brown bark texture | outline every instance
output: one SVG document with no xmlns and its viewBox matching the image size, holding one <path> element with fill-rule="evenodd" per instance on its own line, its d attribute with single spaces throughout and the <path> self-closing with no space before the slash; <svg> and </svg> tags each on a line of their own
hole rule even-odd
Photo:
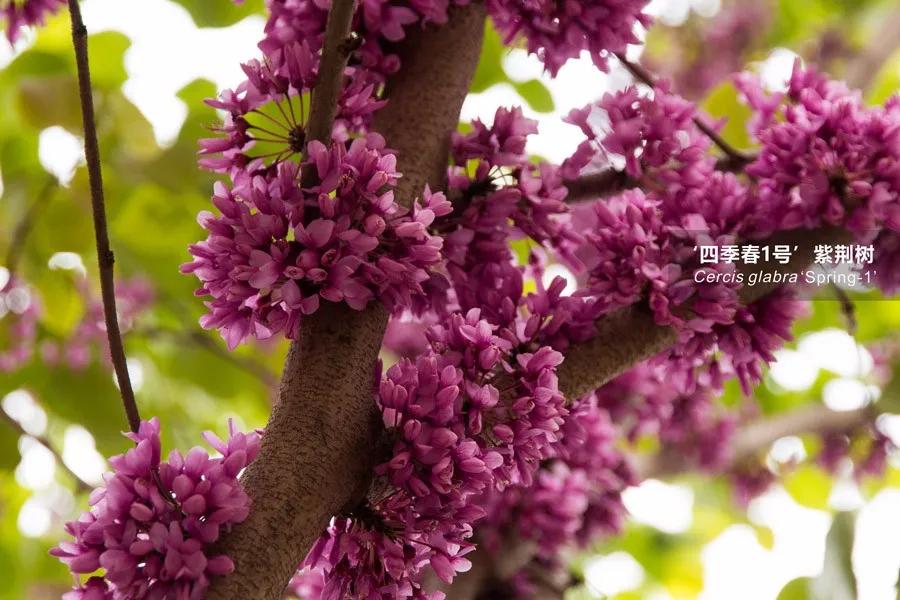
<svg viewBox="0 0 900 600">
<path fill-rule="evenodd" d="M 302 321 L 300 338 L 291 345 L 283 374 L 279 399 L 270 416 L 259 457 L 248 469 L 242 481 L 253 502 L 249 518 L 224 537 L 220 550 L 235 560 L 236 572 L 214 582 L 207 597 L 211 599 L 279 599 L 295 569 L 331 517 L 364 495 L 371 480 L 380 429 L 373 399 L 374 368 L 387 320 L 385 309 L 374 303 L 362 313 L 342 305 L 324 303 L 320 311 Z M 484 8 L 478 3 L 452 10 L 448 24 L 411 33 L 400 49 L 403 68 L 389 84 L 388 104 L 378 115 L 375 128 L 385 136 L 389 147 L 397 151 L 399 170 L 404 174 L 397 191 L 399 201 L 408 206 L 428 182 L 434 189 L 442 185 L 446 170 L 449 135 L 457 128 L 459 114 L 480 54 L 484 25 Z"/>
</svg>

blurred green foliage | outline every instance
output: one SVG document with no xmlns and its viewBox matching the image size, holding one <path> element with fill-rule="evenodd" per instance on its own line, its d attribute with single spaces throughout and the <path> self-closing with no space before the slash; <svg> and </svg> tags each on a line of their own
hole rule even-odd
<svg viewBox="0 0 900 600">
<path fill-rule="evenodd" d="M 205 428 L 224 432 L 227 417 L 235 417 L 243 428 L 265 423 L 272 392 L 269 379 L 277 377 L 286 343 L 280 341 L 246 347 L 228 355 L 217 335 L 202 331 L 197 324 L 204 307 L 192 295 L 196 281 L 179 273 L 179 265 L 187 260 L 187 246 L 202 236 L 195 220 L 198 211 L 208 210 L 213 177 L 195 168 L 197 141 L 218 116 L 202 100 L 216 94 L 213 83 L 195 80 L 178 93 L 188 110 L 184 126 L 170 146 L 158 146 L 150 123 L 122 92 L 127 76 L 123 58 L 131 42 L 119 32 L 92 34 L 90 44 L 111 234 L 120 277 L 144 276 L 153 282 L 158 300 L 127 337 L 127 352 L 143 366 L 143 385 L 137 394 L 144 416 L 160 416 L 166 446 L 186 448 L 198 443 Z M 0 171 L 3 180 L 0 207 L 0 250 L 5 251 L 18 224 L 42 192 L 50 194 L 29 236 L 17 271 L 38 290 L 44 309 L 39 325 L 42 339 L 66 339 L 86 309 L 76 289 L 77 272 L 47 269 L 48 258 L 61 251 L 82 255 L 91 287 L 97 286 L 86 172 L 80 167 L 67 187 L 48 186 L 51 177 L 38 160 L 38 138 L 44 129 L 55 126 L 80 136 L 74 65 L 65 15 L 61 15 L 40 31 L 34 43 L 0 71 Z M 631 523 L 623 536 L 599 543 L 596 552 L 624 551 L 635 557 L 647 573 L 642 587 L 619 598 L 637 598 L 662 587 L 675 599 L 695 598 L 703 587 L 702 548 L 734 524 L 749 524 L 745 511 L 734 503 L 729 483 L 695 476 L 681 481 L 696 493 L 692 524 L 686 532 L 672 536 L 642 524 Z M 54 517 L 48 532 L 34 539 L 20 533 L 20 509 L 34 493 L 17 482 L 15 470 L 20 461 L 18 433 L 0 423 L 0 600 L 57 597 L 69 584 L 68 571 L 46 553 L 61 537 L 62 523 L 87 503 L 63 469 L 56 469 L 57 482 L 76 496 Z M 93 435 L 100 454 L 121 453 L 128 445 L 120 433 L 126 425 L 109 369 L 97 363 L 80 372 L 34 360 L 19 371 L 0 375 L 0 398 L 17 389 L 27 389 L 48 415 L 47 437 L 60 449 L 67 426 L 79 424 Z M 772 0 L 773 22 L 758 32 L 759 48 L 787 47 L 810 55 L 825 32 L 840 30 L 851 49 L 863 44 L 890 2 L 831 0 Z M 540 80 L 514 81 L 503 67 L 506 49 L 490 23 L 472 89 L 475 94 L 499 85 L 510 86 L 534 112 L 550 113 L 558 109 L 546 84 Z M 728 118 L 722 134 L 739 148 L 750 146 L 746 130 L 747 110 L 739 103 L 733 84 L 723 82 L 708 94 L 701 105 L 714 119 Z M 858 340 L 868 343 L 880 340 L 900 329 L 899 305 L 870 295 L 857 299 Z M 262 0 L 248 0 L 239 6 L 228 0 L 178 0 L 201 27 L 226 27 L 251 14 L 262 14 Z M 804 507 L 828 510 L 833 480 L 816 466 L 802 465 L 785 476 L 785 489 Z M 822 372 L 810 390 L 790 393 L 765 384 L 755 393 L 761 413 L 775 415 L 818 400 L 825 384 L 835 374 Z M 820 300 L 795 331 L 799 334 L 845 325 L 839 302 Z M 868 99 L 879 103 L 900 87 L 900 54 L 896 53 L 873 79 Z M 703 23 L 696 16 L 682 30 L 654 29 L 647 43 L 652 57 L 680 47 L 679 32 L 695 32 Z M 828 549 L 848 578 L 847 552 L 854 536 L 845 528 L 829 536 Z M 797 580 L 782 591 L 783 600 L 826 598 L 813 595 L 815 580 Z M 736 385 L 730 384 L 720 404 L 737 410 L 748 404 Z M 892 470 L 885 482 L 865 484 L 864 491 L 869 498 L 885 486 L 900 484 L 900 472 Z M 752 525 L 762 546 L 772 546 L 772 531 Z M 653 439 L 641 439 L 637 447 L 648 453 L 658 449 Z M 570 591 L 570 598 L 593 597 L 583 585 Z M 583 561 L 575 560 L 572 572 L 582 576 Z M 763 51 L 754 51 L 747 60 L 765 59 Z M 519 242 L 516 250 L 524 259 L 529 249 Z M 890 389 L 884 395 L 900 398 L 900 390 Z M 803 438 L 810 452 L 818 441 Z M 846 53 L 833 64 L 838 73 Z"/>
</svg>

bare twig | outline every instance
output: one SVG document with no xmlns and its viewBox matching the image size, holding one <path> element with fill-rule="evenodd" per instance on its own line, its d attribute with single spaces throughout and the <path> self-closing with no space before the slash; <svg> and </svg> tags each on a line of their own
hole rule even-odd
<svg viewBox="0 0 900 600">
<path fill-rule="evenodd" d="M 576 178 L 566 180 L 562 183 L 568 191 L 565 201 L 571 204 L 610 197 L 628 189 L 642 187 L 643 181 L 632 178 L 622 171 L 610 168 L 582 175 Z M 746 165 L 743 158 L 740 162 L 736 162 L 730 157 L 726 157 L 716 161 L 716 169 L 720 171 L 735 172 L 741 171 Z M 749 161 L 753 158 L 748 156 Z"/>
<path fill-rule="evenodd" d="M 735 148 L 730 144 L 711 126 L 699 117 L 694 117 L 693 121 L 699 130 L 712 141 L 730 160 L 738 168 L 750 163 L 754 159 L 743 152 Z M 637 79 L 652 88 L 656 88 L 656 82 L 653 76 L 639 64 L 631 62 L 622 53 L 617 53 L 616 56 L 626 69 Z"/>
<path fill-rule="evenodd" d="M 334 0 L 329 11 L 325 34 L 325 40 L 316 84 L 312 94 L 311 104 L 307 129 L 307 137 L 309 141 L 316 140 L 327 144 L 330 140 L 340 92 L 342 88 L 344 72 L 350 52 L 351 26 L 354 13 L 355 0 Z"/>
<path fill-rule="evenodd" d="M 108 234 L 101 166 L 89 64 L 87 31 L 82 18 L 78 0 L 68 0 L 72 31 L 72 38 L 75 52 L 84 135 L 84 148 L 88 172 L 101 287 L 101 294 L 110 353 L 123 404 L 131 430 L 137 433 L 141 421 L 128 370 L 117 314 L 114 279 L 114 255 L 111 249 Z"/>
<path fill-rule="evenodd" d="M 319 68 L 317 81 L 312 93 L 309 117 L 306 126 L 306 143 L 313 141 L 323 142 L 326 146 L 331 146 L 331 136 L 340 92 L 343 84 L 345 68 L 350 54 L 351 28 L 354 12 L 355 0 L 335 0 L 332 4 L 326 25 L 325 39 Z M 316 171 L 312 165 L 304 165 L 301 176 L 303 188 L 315 185 Z M 304 148 L 304 159 L 308 152 Z"/>
<path fill-rule="evenodd" d="M 856 315 L 856 311 L 854 303 L 845 290 L 836 284 L 832 284 L 832 288 L 840 305 L 841 311 L 844 317 L 849 334 L 855 338 L 858 327 L 858 321 Z"/>
<path fill-rule="evenodd" d="M 615 169 L 609 169 L 584 175 L 577 178 L 564 181 L 567 190 L 566 203 L 577 203 L 582 201 L 598 199 L 611 196 L 630 188 L 639 187 L 639 183 L 623 172 Z"/>
<path fill-rule="evenodd" d="M 78 492 L 88 492 L 92 490 L 94 486 L 83 479 L 68 466 L 63 459 L 62 455 L 55 447 L 46 436 L 33 434 L 24 429 L 21 424 L 0 408 L 0 417 L 5 422 L 20 435 L 30 437 L 50 451 L 60 466 L 74 479 Z"/>
</svg>

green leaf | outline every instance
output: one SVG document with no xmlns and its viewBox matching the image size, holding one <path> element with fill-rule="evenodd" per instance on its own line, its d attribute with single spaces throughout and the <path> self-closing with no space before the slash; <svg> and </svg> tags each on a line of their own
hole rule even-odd
<svg viewBox="0 0 900 600">
<path fill-rule="evenodd" d="M 30 76 L 42 76 L 57 75 L 67 73 L 74 67 L 72 60 L 67 56 L 49 52 L 35 50 L 30 52 L 25 52 L 18 57 L 5 69 L 4 76 L 14 80 Z"/>
<path fill-rule="evenodd" d="M 752 113 L 749 108 L 739 101 L 737 90 L 731 82 L 725 82 L 712 90 L 702 104 L 702 110 L 715 120 L 725 119 L 725 123 L 720 132 L 723 138 L 738 149 L 745 149 L 750 148 L 752 144 L 747 128 L 747 123 Z"/>
<path fill-rule="evenodd" d="M 162 152 L 158 145 L 151 125 L 137 107 L 128 100 L 119 90 L 99 97 L 98 114 L 106 114 L 106 119 L 98 124 L 102 129 L 101 147 L 105 164 L 112 164 L 120 168 L 112 169 L 113 173 L 128 173 L 131 166 L 136 162 L 140 163 L 154 158 Z M 118 152 L 112 153 L 109 148 L 117 148 Z"/>
<path fill-rule="evenodd" d="M 263 15 L 263 0 L 244 0 L 241 4 L 237 4 L 232 0 L 175 0 L 179 4 L 188 10 L 198 27 L 225 27 L 233 24 L 251 15 Z"/>
<path fill-rule="evenodd" d="M 821 469 L 811 465 L 802 465 L 784 479 L 784 486 L 796 502 L 810 508 L 822 510 L 827 508 L 833 480 Z"/>
<path fill-rule="evenodd" d="M 774 546 L 774 533 L 771 528 L 765 526 L 755 525 L 753 527 L 757 540 L 762 547 L 768 550 L 772 550 Z"/>
<path fill-rule="evenodd" d="M 85 309 L 82 298 L 77 289 L 74 278 L 81 275 L 74 275 L 70 272 L 56 271 L 44 268 L 30 276 L 30 280 L 37 288 L 40 295 L 41 315 L 41 325 L 47 333 L 61 337 L 68 337 L 82 317 Z"/>
<path fill-rule="evenodd" d="M 880 70 L 869 90 L 866 96 L 867 101 L 874 105 L 881 105 L 900 90 L 900 52 L 895 52 L 885 63 Z"/>
<path fill-rule="evenodd" d="M 540 81 L 536 79 L 514 84 L 516 90 L 526 101 L 531 108 L 540 113 L 551 113 L 554 109 L 554 102 L 551 94 L 547 87 Z"/>
<path fill-rule="evenodd" d="M 127 74 L 124 64 L 124 54 L 131 44 L 130 40 L 124 35 L 117 32 L 110 31 L 93 35 L 89 38 L 91 65 L 90 63 L 91 79 L 95 88 L 115 89 L 120 87 L 127 80 Z"/>
<path fill-rule="evenodd" d="M 0 471 L 10 471 L 15 468 L 19 461 L 20 457 L 18 450 L 18 443 L 19 435 L 11 426 L 4 421 L 0 421 Z"/>
<path fill-rule="evenodd" d="M 502 59 L 506 50 L 499 35 L 489 20 L 485 26 L 485 33 L 480 58 L 470 88 L 470 93 L 477 93 L 482 92 L 496 84 L 509 81 L 502 66 Z"/>
</svg>

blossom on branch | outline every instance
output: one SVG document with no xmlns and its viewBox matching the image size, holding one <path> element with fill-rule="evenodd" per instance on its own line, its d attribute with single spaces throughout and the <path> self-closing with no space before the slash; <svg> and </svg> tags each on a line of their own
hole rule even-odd
<svg viewBox="0 0 900 600">
<path fill-rule="evenodd" d="M 584 50 L 589 52 L 594 63 L 600 70 L 607 71 L 607 59 L 612 54 L 624 51 L 629 44 L 636 44 L 640 42 L 635 33 L 635 25 L 650 26 L 651 20 L 644 10 L 649 0 L 572 0 L 565 2 L 550 0 L 489 0 L 487 4 L 488 10 L 506 44 L 510 45 L 522 36 L 529 52 L 537 55 L 544 63 L 547 70 L 554 76 L 568 59 L 575 58 Z"/>
<path fill-rule="evenodd" d="M 302 168 L 292 161 L 281 162 L 270 172 L 257 174 L 235 171 L 232 188 L 218 183 L 213 201 L 222 214 L 201 213 L 199 222 L 210 233 L 206 241 L 190 246 L 194 260 L 182 267 L 183 272 L 196 274 L 202 285 L 197 295 L 209 296 L 209 312 L 200 323 L 206 328 L 219 329 L 231 349 L 247 338 L 266 339 L 281 331 L 291 339 L 297 336 L 300 315 L 314 313 L 322 301 L 343 302 L 360 311 L 376 296 L 391 310 L 411 305 L 412 296 L 425 294 L 421 284 L 429 279 L 429 269 L 441 261 L 441 239 L 430 234 L 427 229 L 436 217 L 449 213 L 450 206 L 442 194 L 425 190 L 422 201 L 406 211 L 394 199 L 393 187 L 400 175 L 395 170 L 396 158 L 384 149 L 384 140 L 375 133 L 347 144 L 335 142 L 330 149 L 318 142 L 309 144 L 309 157 L 302 166 L 315 174 L 316 184 L 306 187 L 301 184 Z"/>
<path fill-rule="evenodd" d="M 104 476 L 104 485 L 93 492 L 90 501 L 92 508 L 78 519 L 67 524 L 66 530 L 75 539 L 62 542 L 50 552 L 65 563 L 74 574 L 88 574 L 103 569 L 103 579 L 92 578 L 71 592 L 70 597 L 86 600 L 101 598 L 122 599 L 156 597 L 202 598 L 211 578 L 231 572 L 235 566 L 228 556 L 213 553 L 212 547 L 223 531 L 247 518 L 251 503 L 237 479 L 239 474 L 258 455 L 260 440 L 259 432 L 240 433 L 229 423 L 229 438 L 224 442 L 211 433 L 204 434 L 207 442 L 222 455 L 212 458 L 201 448 L 194 448 L 185 455 L 174 450 L 164 462 L 161 455 L 159 422 L 156 418 L 142 422 L 139 432 L 125 435 L 135 443 L 135 447 L 109 460 L 113 471 Z"/>
</svg>

